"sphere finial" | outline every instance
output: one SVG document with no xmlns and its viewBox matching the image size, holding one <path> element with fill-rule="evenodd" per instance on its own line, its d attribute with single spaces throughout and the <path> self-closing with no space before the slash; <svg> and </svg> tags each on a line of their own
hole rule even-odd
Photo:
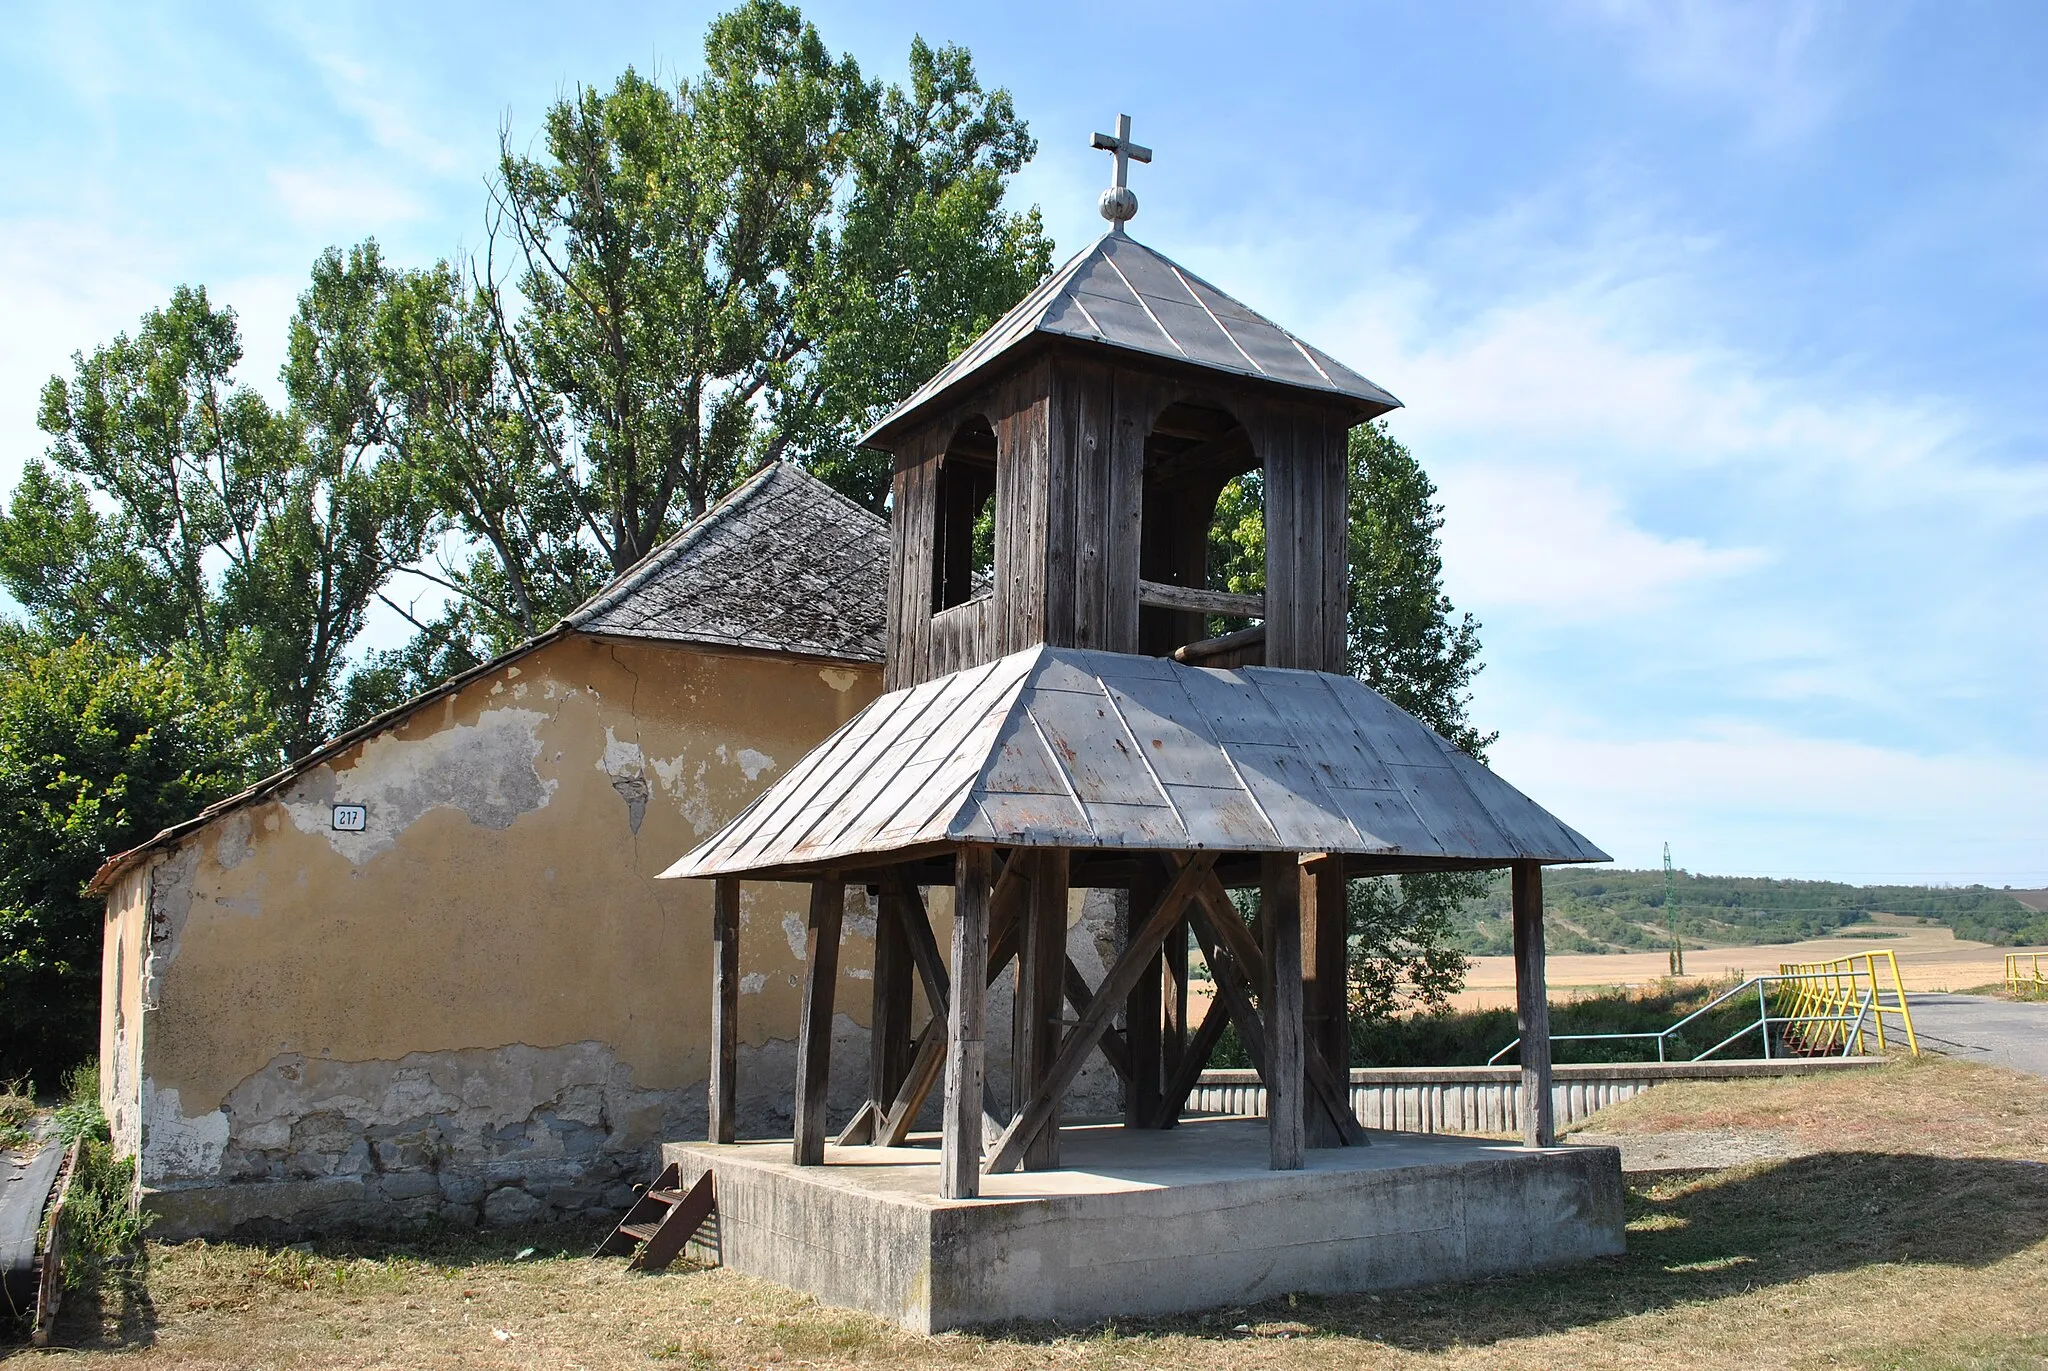
<svg viewBox="0 0 2048 1371">
<path fill-rule="evenodd" d="M 1124 233 L 1124 224 L 1136 215 L 1139 201 L 1127 184 L 1127 168 L 1130 161 L 1149 163 L 1152 159 L 1151 149 L 1135 144 L 1131 139 L 1132 121 L 1127 114 L 1119 114 L 1114 135 L 1097 133 L 1092 136 L 1091 147 L 1112 152 L 1114 160 L 1114 184 L 1102 193 L 1099 202 L 1100 214 L 1113 225 L 1113 232 Z"/>
</svg>

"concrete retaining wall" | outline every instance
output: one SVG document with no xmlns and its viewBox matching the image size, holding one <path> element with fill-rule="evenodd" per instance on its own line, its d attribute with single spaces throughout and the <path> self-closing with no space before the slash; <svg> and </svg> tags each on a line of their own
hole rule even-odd
<svg viewBox="0 0 2048 1371">
<path fill-rule="evenodd" d="M 1358 1119 L 1369 1128 L 1403 1132 L 1511 1134 L 1521 1130 L 1522 1077 L 1517 1067 L 1447 1067 L 1443 1068 L 1362 1068 L 1351 1071 L 1351 1102 Z M 1863 1069 L 1882 1064 L 1880 1057 L 1665 1063 L 1564 1065 L 1553 1068 L 1554 1119 L 1560 1129 L 1596 1112 L 1667 1081 L 1787 1076 Z M 1187 1104 L 1188 1113 L 1264 1116 L 1265 1090 L 1252 1070 L 1214 1070 L 1205 1072 Z"/>
</svg>

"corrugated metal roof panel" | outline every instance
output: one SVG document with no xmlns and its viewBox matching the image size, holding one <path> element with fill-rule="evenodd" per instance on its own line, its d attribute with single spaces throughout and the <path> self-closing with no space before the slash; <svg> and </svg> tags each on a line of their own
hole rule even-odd
<svg viewBox="0 0 2048 1371">
<path fill-rule="evenodd" d="M 1351 677 L 1264 668 L 1214 671 L 1121 654 L 1042 646 L 884 696 L 798 764 L 729 825 L 669 869 L 667 876 L 711 876 L 849 861 L 938 844 L 981 840 L 999 845 L 1358 853 L 1487 862 L 1608 860 L 1604 853 L 1423 725 Z"/>
</svg>

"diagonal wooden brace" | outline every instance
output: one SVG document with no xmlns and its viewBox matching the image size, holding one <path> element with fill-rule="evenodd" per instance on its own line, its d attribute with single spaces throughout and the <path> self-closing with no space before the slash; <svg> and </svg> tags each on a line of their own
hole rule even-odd
<svg viewBox="0 0 2048 1371">
<path fill-rule="evenodd" d="M 1232 1016 L 1220 994 L 1212 999 L 1201 1023 L 1188 1044 L 1174 1075 L 1167 1083 L 1157 1110 L 1148 1125 L 1156 1130 L 1175 1127 L 1188 1098 L 1196 1086 Z"/>
<path fill-rule="evenodd" d="M 1014 1170 L 1022 1162 L 1025 1144 L 1050 1120 L 1059 1097 L 1068 1089 L 1122 1007 L 1138 977 L 1150 967 L 1150 959 L 1175 926 L 1201 882 L 1211 874 L 1216 854 L 1202 851 L 1187 859 L 1171 859 L 1180 863 L 1174 879 L 1140 928 L 1133 931 L 1125 949 L 1098 988 L 1089 1009 L 1064 1041 L 1044 1080 L 1012 1121 L 985 1169 L 992 1174 Z"/>
<path fill-rule="evenodd" d="M 914 1045 L 912 1061 L 895 1099 L 883 1110 L 873 1135 L 874 1146 L 899 1147 L 906 1141 L 919 1113 L 943 1074 L 945 1058 L 945 1028 L 949 1006 L 944 999 L 934 1003 L 932 1016 Z M 991 943 L 985 982 L 992 983 L 1016 952 L 1018 917 L 1028 886 L 1023 877 L 1023 863 L 1007 862 L 991 896 Z M 918 911 L 905 921 L 914 925 L 924 910 L 921 899 L 914 906 L 906 900 L 903 907 Z M 923 919 L 927 937 L 931 936 L 928 917 Z M 913 896 L 917 887 L 906 880 Z"/>
<path fill-rule="evenodd" d="M 1252 988 L 1264 980 L 1264 956 L 1259 944 L 1236 910 L 1222 884 L 1212 875 L 1196 892 L 1192 908 L 1194 926 L 1217 986 L 1219 1002 L 1225 1003 L 1257 1071 L 1265 1075 L 1264 1029 L 1254 1004 Z M 1341 1084 L 1316 1043 L 1310 1043 L 1305 1054 L 1306 1075 L 1310 1091 L 1321 1103 L 1348 1146 L 1368 1146 L 1370 1139 L 1349 1105 L 1348 1079 Z"/>
</svg>

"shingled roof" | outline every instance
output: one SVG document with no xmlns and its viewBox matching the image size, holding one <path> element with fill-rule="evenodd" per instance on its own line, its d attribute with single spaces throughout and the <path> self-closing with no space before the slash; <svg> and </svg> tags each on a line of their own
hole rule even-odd
<svg viewBox="0 0 2048 1371">
<path fill-rule="evenodd" d="M 275 793 L 296 777 L 409 718 L 425 707 L 577 631 L 671 643 L 744 648 L 867 662 L 882 660 L 889 533 L 887 523 L 795 466 L 775 464 L 765 468 L 552 628 L 325 742 L 297 761 L 129 850 L 107 858 L 88 886 L 87 894 L 104 895 L 118 877 L 148 856 L 233 811 Z"/>
<path fill-rule="evenodd" d="M 1456 747 L 1353 677 L 1285 669 L 1209 670 L 1145 656 L 1041 646 L 882 696 L 799 762 L 728 825 L 662 874 L 666 877 L 759 874 L 966 843 L 1083 849 L 1329 852 L 1455 866 L 1607 861 L 1605 853 Z"/>
<path fill-rule="evenodd" d="M 1358 403 L 1360 421 L 1401 406 L 1392 394 L 1147 246 L 1123 234 L 1109 232 L 1068 262 L 863 437 L 866 444 L 899 420 L 974 375 L 1039 333 L 1068 337 L 1286 385 L 1350 398 Z"/>
<path fill-rule="evenodd" d="M 890 540 L 888 523 L 794 465 L 774 462 L 736 489 L 699 519 L 653 551 L 629 572 L 566 616 L 566 623 L 583 632 L 880 662 L 884 652 L 885 602 Z"/>
</svg>

